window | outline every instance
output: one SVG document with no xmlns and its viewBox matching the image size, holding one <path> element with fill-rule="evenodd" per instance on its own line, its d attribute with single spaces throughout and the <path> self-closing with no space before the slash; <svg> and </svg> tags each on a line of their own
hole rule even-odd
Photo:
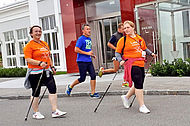
<svg viewBox="0 0 190 126">
<path fill-rule="evenodd" d="M 41 18 L 42 25 L 42 29 L 43 31 L 48 30 L 54 29 L 56 26 L 55 20 L 55 16 L 53 15 L 51 16 L 49 16 Z"/>
<path fill-rule="evenodd" d="M 17 40 L 19 48 L 18 52 L 19 52 L 18 56 L 19 54 L 19 59 L 17 60 L 20 60 L 19 64 L 20 62 L 20 66 L 25 66 L 26 64 L 26 62 L 24 58 L 24 54 L 23 49 L 27 43 L 28 39 L 28 37 L 27 28 L 22 28 L 24 29 L 20 29 L 16 30 L 17 36 Z"/>
<path fill-rule="evenodd" d="M 184 11 L 182 12 L 183 22 L 183 29 L 184 37 L 190 37 L 190 27 L 189 22 L 190 24 L 189 18 L 190 20 L 189 15 L 189 11 Z"/>
<path fill-rule="evenodd" d="M 190 42 L 186 42 L 188 43 L 183 43 L 183 47 L 184 55 L 184 59 L 190 58 Z"/>
<path fill-rule="evenodd" d="M 2 33 L 4 34 L 4 35 L 6 47 L 7 62 L 8 67 L 9 66 L 17 66 L 16 61 L 16 57 L 15 42 L 14 35 L 13 31 L 9 31 L 7 32 Z"/>
<path fill-rule="evenodd" d="M 51 51 L 52 56 L 51 56 L 53 63 L 54 66 L 60 66 L 60 56 L 58 52 L 59 52 L 59 48 L 58 39 L 57 30 L 55 29 L 57 29 L 56 25 L 55 16 L 53 15 L 49 16 L 43 17 L 40 19 L 43 32 L 44 42 L 45 40 L 48 44 Z"/>
<path fill-rule="evenodd" d="M 2 34 L 4 34 L 6 50 L 6 66 L 4 67 L 7 67 L 26 66 L 26 62 L 24 58 L 23 48 L 24 48 L 27 43 L 28 39 L 28 35 L 27 28 L 21 28 L 23 29 L 19 29 L 12 31 L 5 32 Z"/>
</svg>

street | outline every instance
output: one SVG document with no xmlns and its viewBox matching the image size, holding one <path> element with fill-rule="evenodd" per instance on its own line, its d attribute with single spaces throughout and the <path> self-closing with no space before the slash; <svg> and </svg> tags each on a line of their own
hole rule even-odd
<svg viewBox="0 0 190 126">
<path fill-rule="evenodd" d="M 36 120 L 32 119 L 32 108 L 28 117 L 28 121 L 24 121 L 24 119 L 30 103 L 29 99 L 19 100 L 12 100 L 0 99 L 0 106 L 1 110 L 0 115 L 0 126 L 190 126 L 190 111 L 189 107 L 190 103 L 190 95 L 145 95 L 145 102 L 147 106 L 152 112 L 149 114 L 145 114 L 139 113 L 138 109 L 138 105 L 136 99 L 133 105 L 130 109 L 124 109 L 119 95 L 115 95 L 113 96 L 105 96 L 96 113 L 93 112 L 97 105 L 100 99 L 92 99 L 88 97 L 70 97 L 58 98 L 58 105 L 60 110 L 67 111 L 66 117 L 60 118 L 51 118 L 51 107 L 48 99 L 46 98 L 43 99 L 40 105 L 40 111 L 46 118 L 42 120 Z"/>
</svg>

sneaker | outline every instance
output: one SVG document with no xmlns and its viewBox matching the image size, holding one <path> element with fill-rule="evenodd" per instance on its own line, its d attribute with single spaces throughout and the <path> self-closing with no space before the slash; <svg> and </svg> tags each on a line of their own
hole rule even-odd
<svg viewBox="0 0 190 126">
<path fill-rule="evenodd" d="M 67 84 L 65 93 L 69 96 L 71 95 L 72 88 L 71 88 L 69 84 L 68 86 Z"/>
<path fill-rule="evenodd" d="M 142 105 L 139 109 L 139 111 L 145 114 L 150 113 L 150 110 L 144 105 Z"/>
<path fill-rule="evenodd" d="M 122 87 L 128 87 L 129 85 L 129 83 L 124 81 L 122 84 Z"/>
<path fill-rule="evenodd" d="M 122 95 L 121 97 L 124 107 L 128 109 L 129 107 L 129 101 L 126 97 L 126 95 Z"/>
<path fill-rule="evenodd" d="M 44 119 L 45 117 L 39 112 L 35 112 L 33 115 L 33 119 Z"/>
<path fill-rule="evenodd" d="M 52 112 L 52 118 L 60 117 L 67 114 L 67 112 L 63 112 L 57 109 L 56 110 L 55 112 Z"/>
<path fill-rule="evenodd" d="M 98 74 L 99 77 L 101 78 L 102 77 L 104 68 L 102 67 L 100 67 Z"/>
<path fill-rule="evenodd" d="M 97 99 L 101 98 L 99 94 L 100 93 L 93 93 L 95 94 L 90 94 L 90 97 L 93 98 L 97 98 Z"/>
</svg>

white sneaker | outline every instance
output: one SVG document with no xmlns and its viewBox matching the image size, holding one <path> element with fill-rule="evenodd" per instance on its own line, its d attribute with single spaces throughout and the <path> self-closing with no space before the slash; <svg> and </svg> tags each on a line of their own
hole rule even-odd
<svg viewBox="0 0 190 126">
<path fill-rule="evenodd" d="M 121 97 L 124 107 L 128 109 L 129 107 L 129 102 L 127 98 L 126 99 L 126 95 L 122 95 Z"/>
<path fill-rule="evenodd" d="M 67 112 L 63 112 L 57 109 L 56 110 L 55 112 L 52 112 L 52 118 L 54 118 L 62 116 L 67 114 Z"/>
<path fill-rule="evenodd" d="M 33 119 L 44 119 L 45 117 L 39 112 L 35 112 L 33 115 Z"/>
<path fill-rule="evenodd" d="M 150 113 L 150 110 L 144 105 L 142 105 L 139 109 L 139 111 L 145 114 Z"/>
</svg>

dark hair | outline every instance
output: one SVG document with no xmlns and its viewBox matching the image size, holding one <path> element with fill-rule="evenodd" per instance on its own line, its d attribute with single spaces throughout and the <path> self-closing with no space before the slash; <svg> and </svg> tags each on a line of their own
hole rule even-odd
<svg viewBox="0 0 190 126">
<path fill-rule="evenodd" d="M 119 23 L 118 26 L 119 30 L 123 25 L 124 27 L 123 23 Z"/>
<path fill-rule="evenodd" d="M 39 26 L 37 25 L 35 25 L 31 27 L 29 33 L 31 37 L 33 38 L 33 36 L 31 36 L 32 32 L 33 32 L 33 28 L 36 27 L 41 28 L 39 29 L 43 29 Z"/>
<path fill-rule="evenodd" d="M 81 28 L 81 30 L 85 30 L 84 29 L 85 26 L 89 26 L 90 28 L 90 25 L 88 24 L 83 24 Z"/>
</svg>

